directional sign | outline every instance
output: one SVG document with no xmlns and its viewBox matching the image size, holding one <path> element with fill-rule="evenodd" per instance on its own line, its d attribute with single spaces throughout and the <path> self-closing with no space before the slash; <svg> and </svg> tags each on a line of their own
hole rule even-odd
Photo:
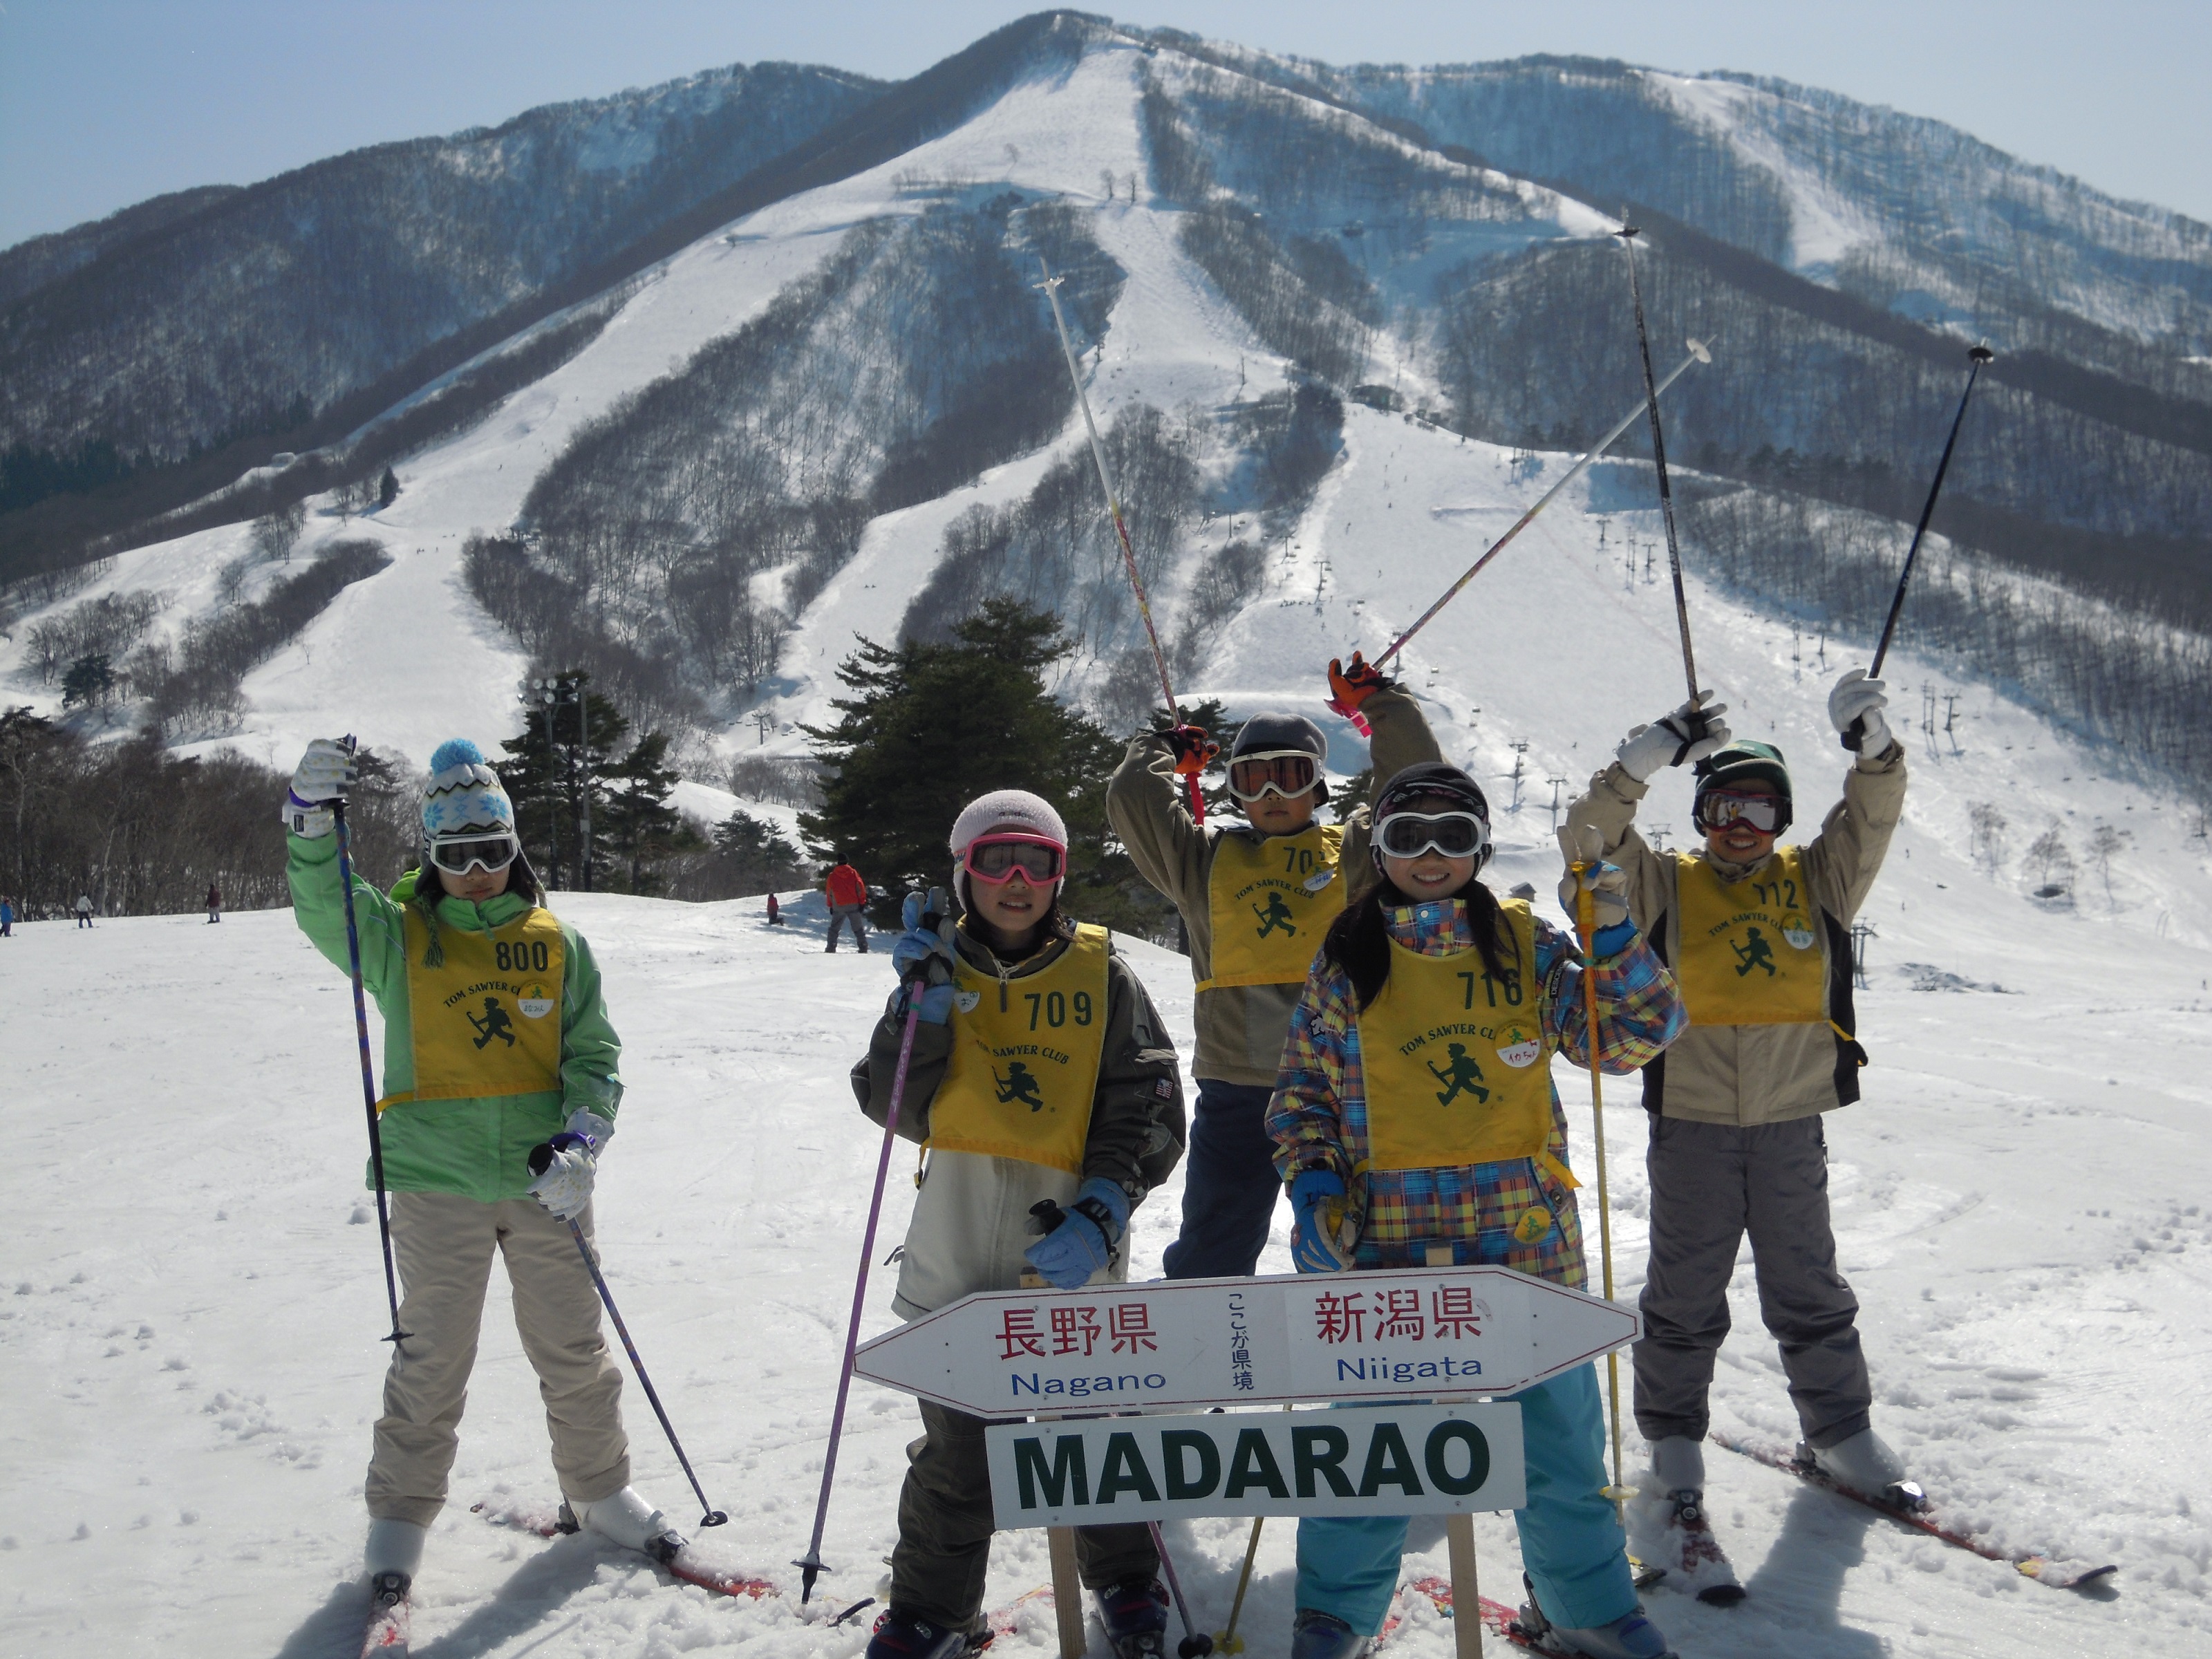
<svg viewBox="0 0 2212 1659">
<path fill-rule="evenodd" d="M 1492 1395 L 1514 1392 L 1635 1340 L 1641 1325 L 1635 1310 L 1501 1267 L 1444 1267 L 1316 1275 L 1199 1279 L 977 1293 L 872 1340 L 857 1352 L 855 1374 L 979 1416 L 1007 1417 L 1086 1410 L 1159 1410 L 1193 1406 Z"/>
<path fill-rule="evenodd" d="M 1518 1508 L 1527 1503 L 1519 1406 L 1509 1403 L 1356 1407 L 1335 1411 L 1129 1417 L 994 1425 L 986 1432 L 996 1525 L 1009 1528 L 1221 1516 L 1335 1516 L 1435 1514 Z"/>
</svg>

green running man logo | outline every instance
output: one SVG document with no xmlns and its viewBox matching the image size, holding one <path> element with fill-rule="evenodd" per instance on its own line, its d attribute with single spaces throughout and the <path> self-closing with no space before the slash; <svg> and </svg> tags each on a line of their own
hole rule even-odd
<svg viewBox="0 0 2212 1659">
<path fill-rule="evenodd" d="M 1297 930 L 1292 920 L 1292 914 L 1282 894 L 1276 890 L 1270 890 L 1265 908 L 1256 905 L 1251 907 L 1260 921 L 1256 937 L 1264 939 L 1279 928 L 1294 937 Z"/>
<path fill-rule="evenodd" d="M 509 1048 L 516 1044 L 511 1020 L 495 996 L 488 996 L 484 1000 L 485 1016 L 482 1020 L 464 1010 L 464 1015 L 478 1032 L 472 1046 L 482 1051 L 495 1037 L 502 1040 Z"/>
<path fill-rule="evenodd" d="M 1045 1103 L 1039 1091 L 1038 1080 L 1019 1060 L 1010 1062 L 1009 1075 L 1002 1079 L 994 1069 L 994 1077 L 999 1103 L 1011 1103 L 1018 1101 L 1027 1105 L 1033 1113 L 1042 1110 Z"/>
<path fill-rule="evenodd" d="M 1776 976 L 1777 970 L 1771 945 L 1756 926 L 1747 927 L 1747 942 L 1741 945 L 1730 945 L 1739 962 L 1735 973 L 1740 977 L 1745 977 L 1755 968 L 1763 968 L 1770 977 Z"/>
<path fill-rule="evenodd" d="M 1447 1086 L 1436 1097 L 1440 1106 L 1449 1105 L 1461 1092 L 1472 1094 L 1479 1103 L 1486 1103 L 1491 1092 L 1482 1084 L 1483 1074 L 1478 1064 L 1460 1042 L 1448 1043 L 1449 1066 L 1442 1070 L 1433 1062 L 1424 1062 L 1437 1079 Z"/>
</svg>

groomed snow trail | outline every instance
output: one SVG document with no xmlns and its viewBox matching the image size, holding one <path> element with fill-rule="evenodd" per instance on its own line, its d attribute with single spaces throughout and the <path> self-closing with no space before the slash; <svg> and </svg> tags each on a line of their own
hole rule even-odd
<svg viewBox="0 0 2212 1659">
<path fill-rule="evenodd" d="M 24 927 L 0 947 L 0 1005 L 9 1009 L 11 1248 L 0 1295 L 0 1646 L 13 1653 L 343 1656 L 357 1637 L 362 1469 L 378 1403 L 385 1317 L 345 983 L 279 912 Z M 1727 1613 L 1653 1592 L 1650 1610 L 1691 1656 L 1973 1656 L 2201 1651 L 2212 1638 L 2201 1500 L 2212 1410 L 2201 1388 L 2212 1241 L 2199 1038 L 2212 1003 L 2205 951 L 1983 902 L 1972 918 L 2008 992 L 1921 990 L 1891 964 L 1864 995 L 1868 1101 L 1828 1120 L 1839 1235 L 1863 1314 L 1881 1424 L 1934 1491 L 2006 1540 L 2125 1562 L 2118 1587 L 2094 1598 L 2051 1592 L 1716 1450 L 1711 1504 L 1753 1599 Z M 551 1498 L 541 1413 L 496 1276 L 452 1490 L 417 1588 L 416 1650 L 423 1655 L 858 1655 L 869 1615 L 836 1632 L 799 1620 L 792 1558 L 804 1547 L 877 1135 L 854 1109 L 845 1076 L 890 981 L 886 955 L 822 954 L 816 902 L 793 904 L 798 927 L 766 929 L 757 901 L 713 906 L 562 896 L 604 961 L 629 1091 L 601 1182 L 599 1226 L 611 1283 L 712 1498 L 733 1517 L 704 1547 L 790 1588 L 762 1604 L 715 1600 L 582 1538 L 547 1543 L 495 1528 L 466 1511 L 479 1498 Z M 824 1553 L 837 1569 L 817 1599 L 840 1608 L 875 1591 L 915 1414 L 906 1398 L 858 1384 Z M 1716 1392 L 1717 1426 L 1784 1437 L 1790 1412 L 1745 1273 Z M 1224 1520 L 1168 1529 L 1202 1619 L 1225 1618 L 1245 1523 Z M 1624 1296 L 1641 1261 L 1640 1120 L 1632 1085 L 1615 1088 L 1608 1122 Z M 1280 1650 L 1291 1609 L 1291 1525 L 1271 1523 L 1247 1620 L 1256 1651 Z M 689 1516 L 690 1494 L 635 1389 L 625 1401 L 640 1485 L 672 1515 Z M 994 1546 L 994 1606 L 1046 1578 L 1042 1536 L 1023 1532 Z M 1125 945 L 1187 1045 L 1191 993 L 1179 957 Z M 1177 1182 L 1139 1212 L 1134 1274 L 1152 1277 L 1180 1203 Z M 1880 898 L 1917 908 L 1947 871 L 1926 856 L 1894 862 Z M 1492 1592 L 1512 1583 L 1517 1559 L 1504 1516 L 1478 1525 Z M 1562 1067 L 1578 1165 L 1589 1175 L 1587 1080 Z M 1445 1659 L 1449 1627 L 1419 1620 L 1398 1644 L 1413 1659 Z M 884 1255 L 911 1202 L 911 1158 L 894 1159 Z M 1033 1605 L 1007 1653 L 1049 1653 L 1050 1613 Z M 1407 1571 L 1443 1571 L 1441 1532 L 1426 1528 Z M 889 1273 L 877 1273 L 866 1331 L 888 1328 Z M 1944 960 L 1979 980 L 1980 948 Z"/>
</svg>

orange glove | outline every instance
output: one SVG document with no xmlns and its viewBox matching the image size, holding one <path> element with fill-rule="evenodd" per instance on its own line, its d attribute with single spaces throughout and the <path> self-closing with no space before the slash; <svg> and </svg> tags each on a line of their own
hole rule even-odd
<svg viewBox="0 0 2212 1659">
<path fill-rule="evenodd" d="M 1330 660 L 1328 675 L 1332 695 L 1328 706 L 1334 711 L 1348 719 L 1360 720 L 1360 707 L 1376 690 L 1390 689 L 1395 684 L 1379 669 L 1366 663 L 1359 652 L 1354 651 L 1348 668 L 1338 659 Z"/>
<path fill-rule="evenodd" d="M 1178 775 L 1194 778 L 1201 775 L 1220 752 L 1220 745 L 1212 740 L 1203 728 L 1188 725 L 1182 725 L 1161 734 L 1176 757 L 1176 771 Z"/>
</svg>

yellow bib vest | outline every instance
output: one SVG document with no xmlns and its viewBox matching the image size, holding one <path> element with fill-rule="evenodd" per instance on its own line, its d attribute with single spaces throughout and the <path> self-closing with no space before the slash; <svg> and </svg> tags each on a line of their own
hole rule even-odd
<svg viewBox="0 0 2212 1659">
<path fill-rule="evenodd" d="M 1212 938 L 1212 975 L 1197 985 L 1199 991 L 1236 986 L 1304 983 L 1327 928 L 1346 905 L 1346 881 L 1340 869 L 1342 827 L 1313 825 L 1295 835 L 1251 841 L 1237 834 L 1218 837 L 1209 875 L 1208 897 Z"/>
<path fill-rule="evenodd" d="M 1501 902 L 1521 969 L 1501 981 L 1486 973 L 1480 954 L 1472 946 L 1447 956 L 1427 956 L 1391 942 L 1389 976 L 1374 1001 L 1358 1018 L 1371 1164 L 1379 1170 L 1447 1168 L 1541 1156 L 1553 1123 L 1548 1043 L 1531 988 L 1534 980 L 1535 952 L 1531 908 L 1524 901 Z M 1545 1159 L 1554 1173 L 1573 1185 L 1565 1170 Z"/>
<path fill-rule="evenodd" d="M 1674 973 L 1692 1025 L 1712 1026 L 1826 1022 L 1825 988 L 1826 968 L 1799 848 L 1780 849 L 1756 878 L 1729 886 L 1703 859 L 1677 853 L 1680 958 Z"/>
<path fill-rule="evenodd" d="M 483 932 L 441 927 L 443 966 L 422 966 L 429 933 L 419 912 L 410 903 L 404 911 L 404 934 L 415 1080 L 413 1093 L 389 1097 L 386 1101 L 464 1099 L 560 1091 L 565 952 L 560 927 L 550 911 L 536 907 L 496 931 Z"/>
<path fill-rule="evenodd" d="M 930 1145 L 933 1148 L 1005 1157 L 1080 1175 L 1100 1066 L 1107 1019 L 1108 933 L 1103 927 L 1079 924 L 1073 939 L 1050 965 L 1005 984 L 961 959 L 956 969 L 950 1058 L 931 1108 Z"/>
</svg>

